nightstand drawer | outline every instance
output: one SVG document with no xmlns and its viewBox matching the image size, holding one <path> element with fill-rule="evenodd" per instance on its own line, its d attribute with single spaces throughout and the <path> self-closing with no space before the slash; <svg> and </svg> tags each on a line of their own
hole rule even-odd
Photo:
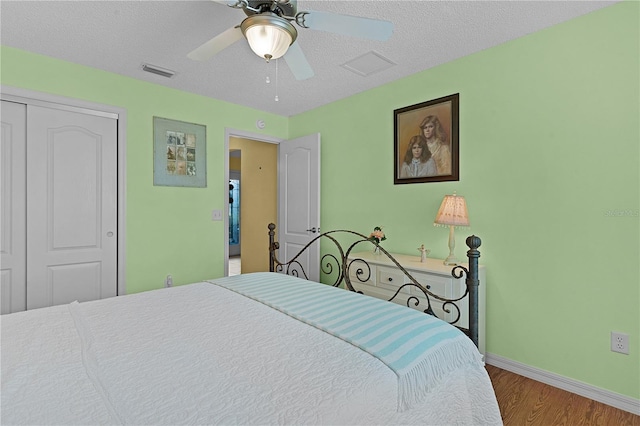
<svg viewBox="0 0 640 426">
<path fill-rule="evenodd" d="M 448 298 L 452 298 L 452 291 L 453 277 L 449 277 L 433 274 L 414 273 L 413 276 L 418 282 L 425 287 L 429 286 L 428 290 L 437 295 Z M 412 294 L 419 294 L 424 296 L 420 289 L 412 286 Z"/>
<path fill-rule="evenodd" d="M 376 277 L 377 269 L 375 265 L 367 264 L 364 261 L 355 260 L 350 263 L 348 271 L 349 278 L 352 285 L 357 287 L 358 284 L 365 284 L 375 286 Z"/>
<path fill-rule="evenodd" d="M 377 275 L 376 286 L 389 289 L 395 292 L 400 287 L 408 281 L 404 273 L 397 269 L 384 267 L 377 267 Z M 406 287 L 401 290 L 402 293 L 409 293 L 410 291 L 408 287 Z"/>
</svg>

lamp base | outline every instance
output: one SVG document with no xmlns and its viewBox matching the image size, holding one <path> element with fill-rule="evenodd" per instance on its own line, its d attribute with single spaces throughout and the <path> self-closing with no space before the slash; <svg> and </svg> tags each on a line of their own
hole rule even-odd
<svg viewBox="0 0 640 426">
<path fill-rule="evenodd" d="M 454 256 L 453 255 L 449 255 L 443 262 L 444 265 L 450 266 L 454 266 L 459 264 L 459 260 Z"/>
<path fill-rule="evenodd" d="M 449 249 L 449 253 L 448 257 L 444 260 L 443 264 L 448 266 L 451 265 L 457 265 L 459 262 L 457 258 L 455 257 L 454 253 L 455 245 L 454 226 L 450 226 L 449 235 L 449 239 L 448 243 Z"/>
</svg>

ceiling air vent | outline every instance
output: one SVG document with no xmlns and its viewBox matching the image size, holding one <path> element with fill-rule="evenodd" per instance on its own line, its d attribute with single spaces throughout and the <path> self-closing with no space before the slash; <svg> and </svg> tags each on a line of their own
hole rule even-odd
<svg viewBox="0 0 640 426">
<path fill-rule="evenodd" d="M 168 78 L 172 78 L 176 73 L 173 71 L 166 69 L 161 68 L 153 65 L 147 64 L 143 64 L 142 66 L 142 70 L 151 73 L 162 76 Z"/>
<path fill-rule="evenodd" d="M 365 77 L 392 67 L 396 65 L 394 62 L 371 50 L 370 52 L 342 64 L 343 67 L 355 73 Z"/>
</svg>

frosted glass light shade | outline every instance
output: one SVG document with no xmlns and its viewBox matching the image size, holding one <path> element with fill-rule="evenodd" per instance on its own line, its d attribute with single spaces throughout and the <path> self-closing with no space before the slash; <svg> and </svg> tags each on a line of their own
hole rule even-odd
<svg viewBox="0 0 640 426">
<path fill-rule="evenodd" d="M 290 45 L 294 42 L 297 37 L 297 31 L 290 23 L 274 14 L 270 13 L 256 14 L 247 18 L 241 23 L 241 29 L 254 53 L 267 60 L 280 58 L 286 53 Z"/>
</svg>

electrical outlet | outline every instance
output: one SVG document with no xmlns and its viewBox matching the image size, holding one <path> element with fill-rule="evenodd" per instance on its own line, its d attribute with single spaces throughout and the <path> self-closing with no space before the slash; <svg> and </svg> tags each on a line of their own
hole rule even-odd
<svg viewBox="0 0 640 426">
<path fill-rule="evenodd" d="M 165 280 L 165 287 L 168 288 L 173 286 L 173 282 L 172 275 L 167 275 L 166 279 Z"/>
<path fill-rule="evenodd" d="M 617 332 L 611 332 L 611 351 L 625 354 L 629 355 L 629 338 L 628 334 L 621 333 Z"/>
</svg>

